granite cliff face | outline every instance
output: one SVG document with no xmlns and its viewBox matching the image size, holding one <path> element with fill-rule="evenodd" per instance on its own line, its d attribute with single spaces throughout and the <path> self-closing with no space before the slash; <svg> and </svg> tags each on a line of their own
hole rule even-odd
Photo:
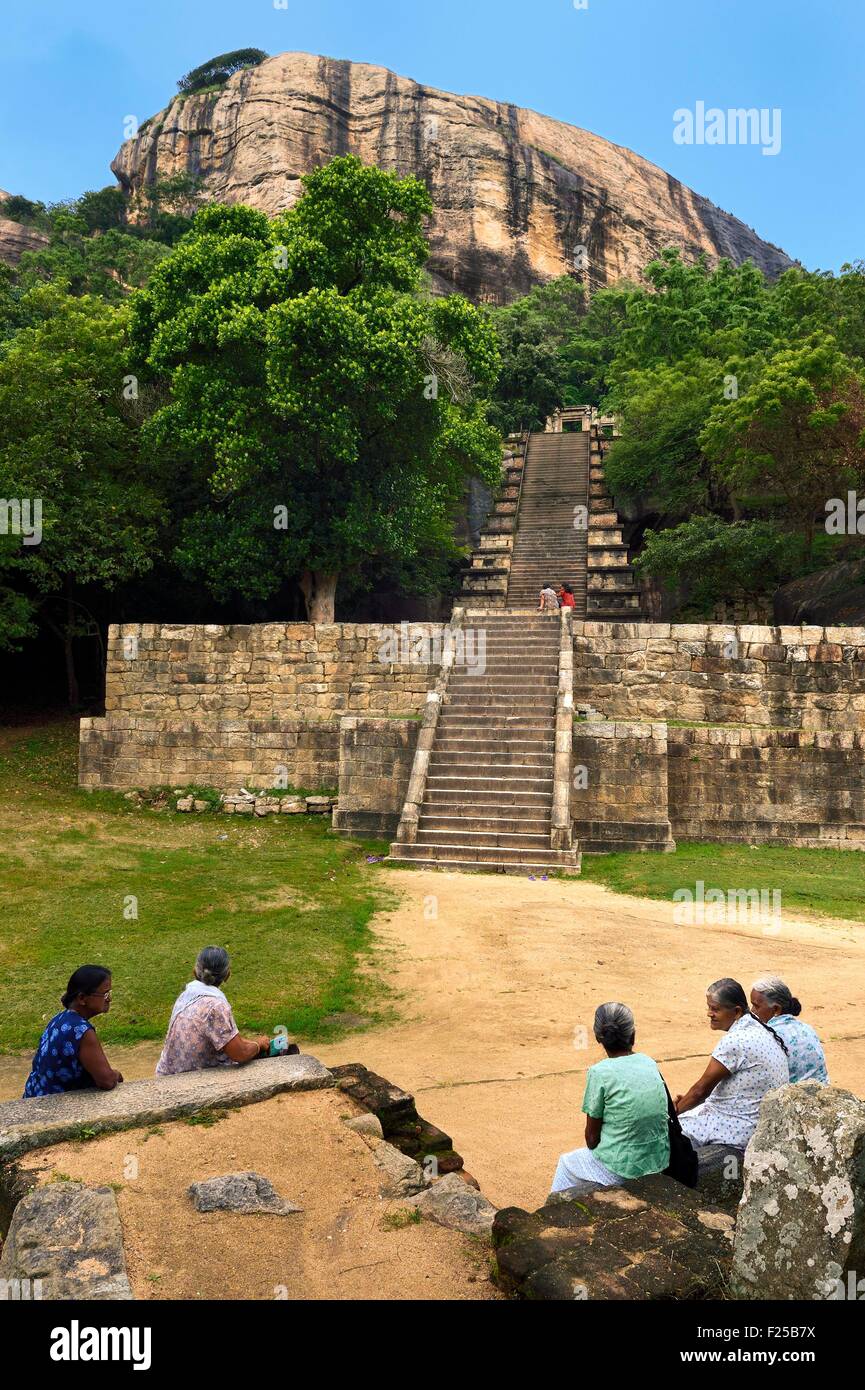
<svg viewBox="0 0 865 1390">
<path fill-rule="evenodd" d="M 48 237 L 36 229 L 4 217 L 0 216 L 0 261 L 15 265 L 25 251 L 37 250 L 48 244 Z M 0 205 L 4 202 L 9 194 L 0 189 Z"/>
<path fill-rule="evenodd" d="M 436 210 L 430 229 L 432 253 L 429 267 L 438 290 L 459 290 L 477 301 L 506 302 L 544 280 L 574 270 L 575 249 L 586 247 L 587 269 L 578 273 L 594 286 L 637 275 L 647 260 L 665 246 L 678 245 L 690 259 L 704 251 L 711 258 L 751 259 L 771 276 L 792 264 L 783 252 L 760 239 L 751 229 L 637 155 L 588 132 L 517 107 L 474 96 L 459 96 L 425 87 L 382 68 L 290 52 L 234 75 L 220 91 L 176 99 L 122 146 L 111 167 L 124 189 L 133 195 L 155 177 L 185 171 L 199 176 L 206 197 L 231 203 L 242 201 L 272 214 L 292 204 L 301 193 L 300 175 L 340 154 L 353 153 L 367 163 L 419 177 L 428 185 Z"/>
</svg>

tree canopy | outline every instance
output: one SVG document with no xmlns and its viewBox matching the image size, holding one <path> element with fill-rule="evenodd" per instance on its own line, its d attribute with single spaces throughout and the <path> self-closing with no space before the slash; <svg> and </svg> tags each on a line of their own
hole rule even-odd
<svg viewBox="0 0 865 1390">
<path fill-rule="evenodd" d="M 177 83 L 180 93 L 189 94 L 210 86 L 224 84 L 233 73 L 242 69 L 258 65 L 270 56 L 264 51 L 256 48 L 242 48 L 213 58 L 186 73 Z"/>
<path fill-rule="evenodd" d="M 526 333 L 500 332 L 504 366 L 496 389 L 493 419 L 527 419 L 530 412 L 521 407 L 509 417 L 513 400 L 545 402 L 556 388 L 563 404 L 591 403 L 617 416 L 621 432 L 607 460 L 606 479 L 625 511 L 651 526 L 641 563 L 646 572 L 682 587 L 701 610 L 728 584 L 753 594 L 811 568 L 827 555 L 820 531 L 827 501 L 850 488 L 865 489 L 865 421 L 862 406 L 865 370 L 865 264 L 845 265 L 838 276 L 795 267 L 770 284 L 752 264 L 684 262 L 678 250 L 668 249 L 646 267 L 641 285 L 622 282 L 596 292 L 584 312 L 563 313 L 555 290 L 571 281 L 555 281 L 498 314 L 510 325 L 530 323 L 534 357 L 526 349 Z M 715 566 L 716 582 L 707 577 L 706 566 Z"/>
<path fill-rule="evenodd" d="M 423 224 L 432 208 L 424 186 L 344 157 L 304 177 L 305 192 L 295 207 L 273 220 L 247 207 L 209 207 L 197 213 L 192 230 L 160 265 L 133 302 L 133 343 L 146 370 L 169 383 L 170 399 L 144 426 L 144 443 L 155 455 L 170 451 L 211 495 L 211 505 L 186 519 L 177 553 L 190 573 L 202 576 L 215 594 L 267 597 L 291 574 L 300 572 L 311 618 L 332 620 L 336 578 L 387 558 L 403 561 L 420 554 L 433 537 L 440 543 L 443 519 L 455 507 L 470 472 L 495 482 L 500 466 L 498 434 L 486 420 L 487 400 L 499 370 L 495 335 L 479 311 L 457 295 L 433 301 L 422 292 L 421 270 L 428 254 Z"/>
<path fill-rule="evenodd" d="M 59 286 L 47 285 L 30 290 L 23 304 L 29 320 L 0 352 L 0 497 L 23 506 L 32 532 L 38 516 L 38 543 L 27 544 L 22 526 L 0 537 L 0 646 L 11 646 L 33 632 L 36 619 L 46 622 L 65 645 L 71 704 L 78 703 L 71 644 L 87 615 L 74 591 L 91 584 L 112 587 L 147 570 L 152 565 L 160 501 L 139 471 L 134 438 L 124 411 L 125 313 L 93 296 L 72 297 Z"/>
</svg>

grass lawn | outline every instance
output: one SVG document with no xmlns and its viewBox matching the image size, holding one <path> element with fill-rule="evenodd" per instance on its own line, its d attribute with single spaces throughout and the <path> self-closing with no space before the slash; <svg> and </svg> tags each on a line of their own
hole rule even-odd
<svg viewBox="0 0 865 1390">
<path fill-rule="evenodd" d="M 681 842 L 675 854 L 617 854 L 582 857 L 582 879 L 602 883 L 618 892 L 670 901 L 675 890 L 692 887 L 701 879 L 708 888 L 780 891 L 782 911 L 803 911 L 865 923 L 865 853 L 852 851 L 718 845 Z"/>
<path fill-rule="evenodd" d="M 350 1012 L 377 1018 L 385 1006 L 383 990 L 363 968 L 371 915 L 388 903 L 386 886 L 364 862 L 367 855 L 387 852 L 380 843 L 345 841 L 331 834 L 326 817 L 243 818 L 216 814 L 195 815 L 133 807 L 118 794 L 80 792 L 77 787 L 77 720 L 32 727 L 0 729 L 0 971 L 5 989 L 0 1019 L 0 1052 L 33 1048 L 45 1022 L 59 1007 L 59 997 L 72 970 L 82 963 L 102 963 L 113 971 L 114 999 L 99 1033 L 108 1043 L 162 1038 L 175 995 L 192 976 L 194 957 L 202 945 L 222 944 L 232 955 L 233 971 L 228 990 L 240 1030 L 270 1033 L 281 1025 L 306 1040 L 338 1035 L 339 1029 L 323 1021 L 328 1014 Z"/>
</svg>

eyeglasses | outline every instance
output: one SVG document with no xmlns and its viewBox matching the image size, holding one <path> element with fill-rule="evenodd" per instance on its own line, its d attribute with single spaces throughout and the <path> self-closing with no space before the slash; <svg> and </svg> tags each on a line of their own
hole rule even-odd
<svg viewBox="0 0 865 1390">
<path fill-rule="evenodd" d="M 105 999 L 111 999 L 114 990 L 110 989 L 106 991 L 94 991 L 88 996 L 84 996 L 87 997 Z"/>
</svg>

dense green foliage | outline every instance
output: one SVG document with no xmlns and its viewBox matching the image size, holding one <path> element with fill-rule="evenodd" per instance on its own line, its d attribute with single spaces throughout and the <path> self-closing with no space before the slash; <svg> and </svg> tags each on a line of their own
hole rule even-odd
<svg viewBox="0 0 865 1390">
<path fill-rule="evenodd" d="M 160 505 L 141 475 L 134 432 L 125 414 L 123 397 L 125 313 L 93 296 L 72 297 L 57 285 L 43 285 L 24 295 L 20 306 L 30 322 L 5 343 L 0 359 L 0 497 L 30 500 L 29 527 L 32 531 L 38 512 L 41 540 L 29 546 L 17 534 L 0 535 L 0 646 L 7 646 L 32 633 L 37 617 L 47 624 L 65 644 L 73 704 L 76 696 L 70 644 L 90 619 L 76 597 L 76 589 L 93 583 L 110 589 L 151 567 Z"/>
<path fill-rule="evenodd" d="M 512 305 L 489 312 L 499 341 L 502 364 L 489 417 L 504 436 L 528 430 L 543 430 L 547 417 L 563 402 L 568 369 L 561 351 L 572 335 L 574 323 L 583 306 L 583 289 L 574 279 L 563 277 L 536 289 Z"/>
<path fill-rule="evenodd" d="M 245 68 L 258 65 L 269 56 L 265 51 L 255 48 L 245 48 L 232 51 L 209 60 L 185 74 L 177 83 L 180 93 L 189 94 L 214 85 L 222 85 L 235 72 Z"/>
<path fill-rule="evenodd" d="M 273 221 L 249 208 L 206 207 L 190 218 L 198 189 L 186 174 L 159 180 L 141 192 L 130 212 L 119 189 L 106 188 L 54 207 L 11 198 L 4 208 L 45 234 L 46 246 L 24 255 L 15 270 L 0 264 L 0 499 L 43 504 L 41 543 L 27 546 L 5 505 L 0 543 L 0 649 L 14 649 L 41 629 L 55 634 L 63 644 L 70 701 L 77 704 L 79 638 L 98 643 L 107 617 L 159 604 L 173 588 L 183 595 L 183 613 L 205 617 L 221 602 L 227 615 L 249 619 L 297 613 L 293 584 L 300 583 L 311 615 L 332 618 L 336 575 L 352 604 L 370 589 L 431 596 L 452 589 L 461 557 L 453 537 L 453 517 L 470 473 L 495 482 L 499 467 L 498 434 L 485 417 L 499 362 L 495 335 L 482 314 L 458 296 L 432 300 L 423 283 L 429 198 L 422 184 L 365 168 L 356 160 L 338 160 L 307 178 L 305 195 L 292 211 Z"/>
<path fill-rule="evenodd" d="M 527 421 L 531 412 L 522 404 L 509 416 L 515 399 L 535 405 L 538 418 L 555 388 L 563 404 L 589 402 L 617 415 L 621 432 L 606 463 L 609 486 L 630 515 L 650 525 L 638 563 L 647 573 L 676 587 L 695 612 L 706 613 L 719 601 L 736 595 L 765 596 L 773 587 L 828 560 L 824 526 L 827 502 L 853 489 L 865 494 L 865 264 L 846 266 L 838 276 L 793 268 L 771 285 L 752 264 L 688 265 L 671 249 L 646 267 L 643 285 L 623 283 L 597 292 L 583 314 L 568 314 L 567 281 L 555 283 L 494 314 L 504 356 L 493 418 Z M 854 538 L 837 549 L 837 557 L 862 544 Z M 527 338 L 537 355 L 535 363 L 525 348 Z M 519 336 L 513 325 L 530 325 Z"/>
<path fill-rule="evenodd" d="M 472 471 L 494 482 L 499 468 L 498 435 L 486 421 L 486 397 L 495 380 L 499 362 L 493 333 L 479 312 L 458 295 L 432 301 L 421 293 L 421 269 L 428 253 L 422 223 L 432 209 L 422 184 L 368 167 L 348 156 L 306 176 L 304 198 L 274 221 L 247 207 L 210 207 L 198 213 L 191 231 L 133 300 L 133 343 L 148 371 L 169 383 L 171 399 L 144 426 L 144 447 L 156 457 L 169 451 L 190 479 L 217 500 L 187 518 L 178 551 L 186 568 L 222 598 L 237 593 L 266 598 L 292 573 L 304 574 L 308 596 L 330 591 L 321 610 L 310 600 L 310 615 L 332 619 L 333 576 L 355 573 L 387 556 L 404 562 L 443 542 L 443 527 Z"/>
</svg>

